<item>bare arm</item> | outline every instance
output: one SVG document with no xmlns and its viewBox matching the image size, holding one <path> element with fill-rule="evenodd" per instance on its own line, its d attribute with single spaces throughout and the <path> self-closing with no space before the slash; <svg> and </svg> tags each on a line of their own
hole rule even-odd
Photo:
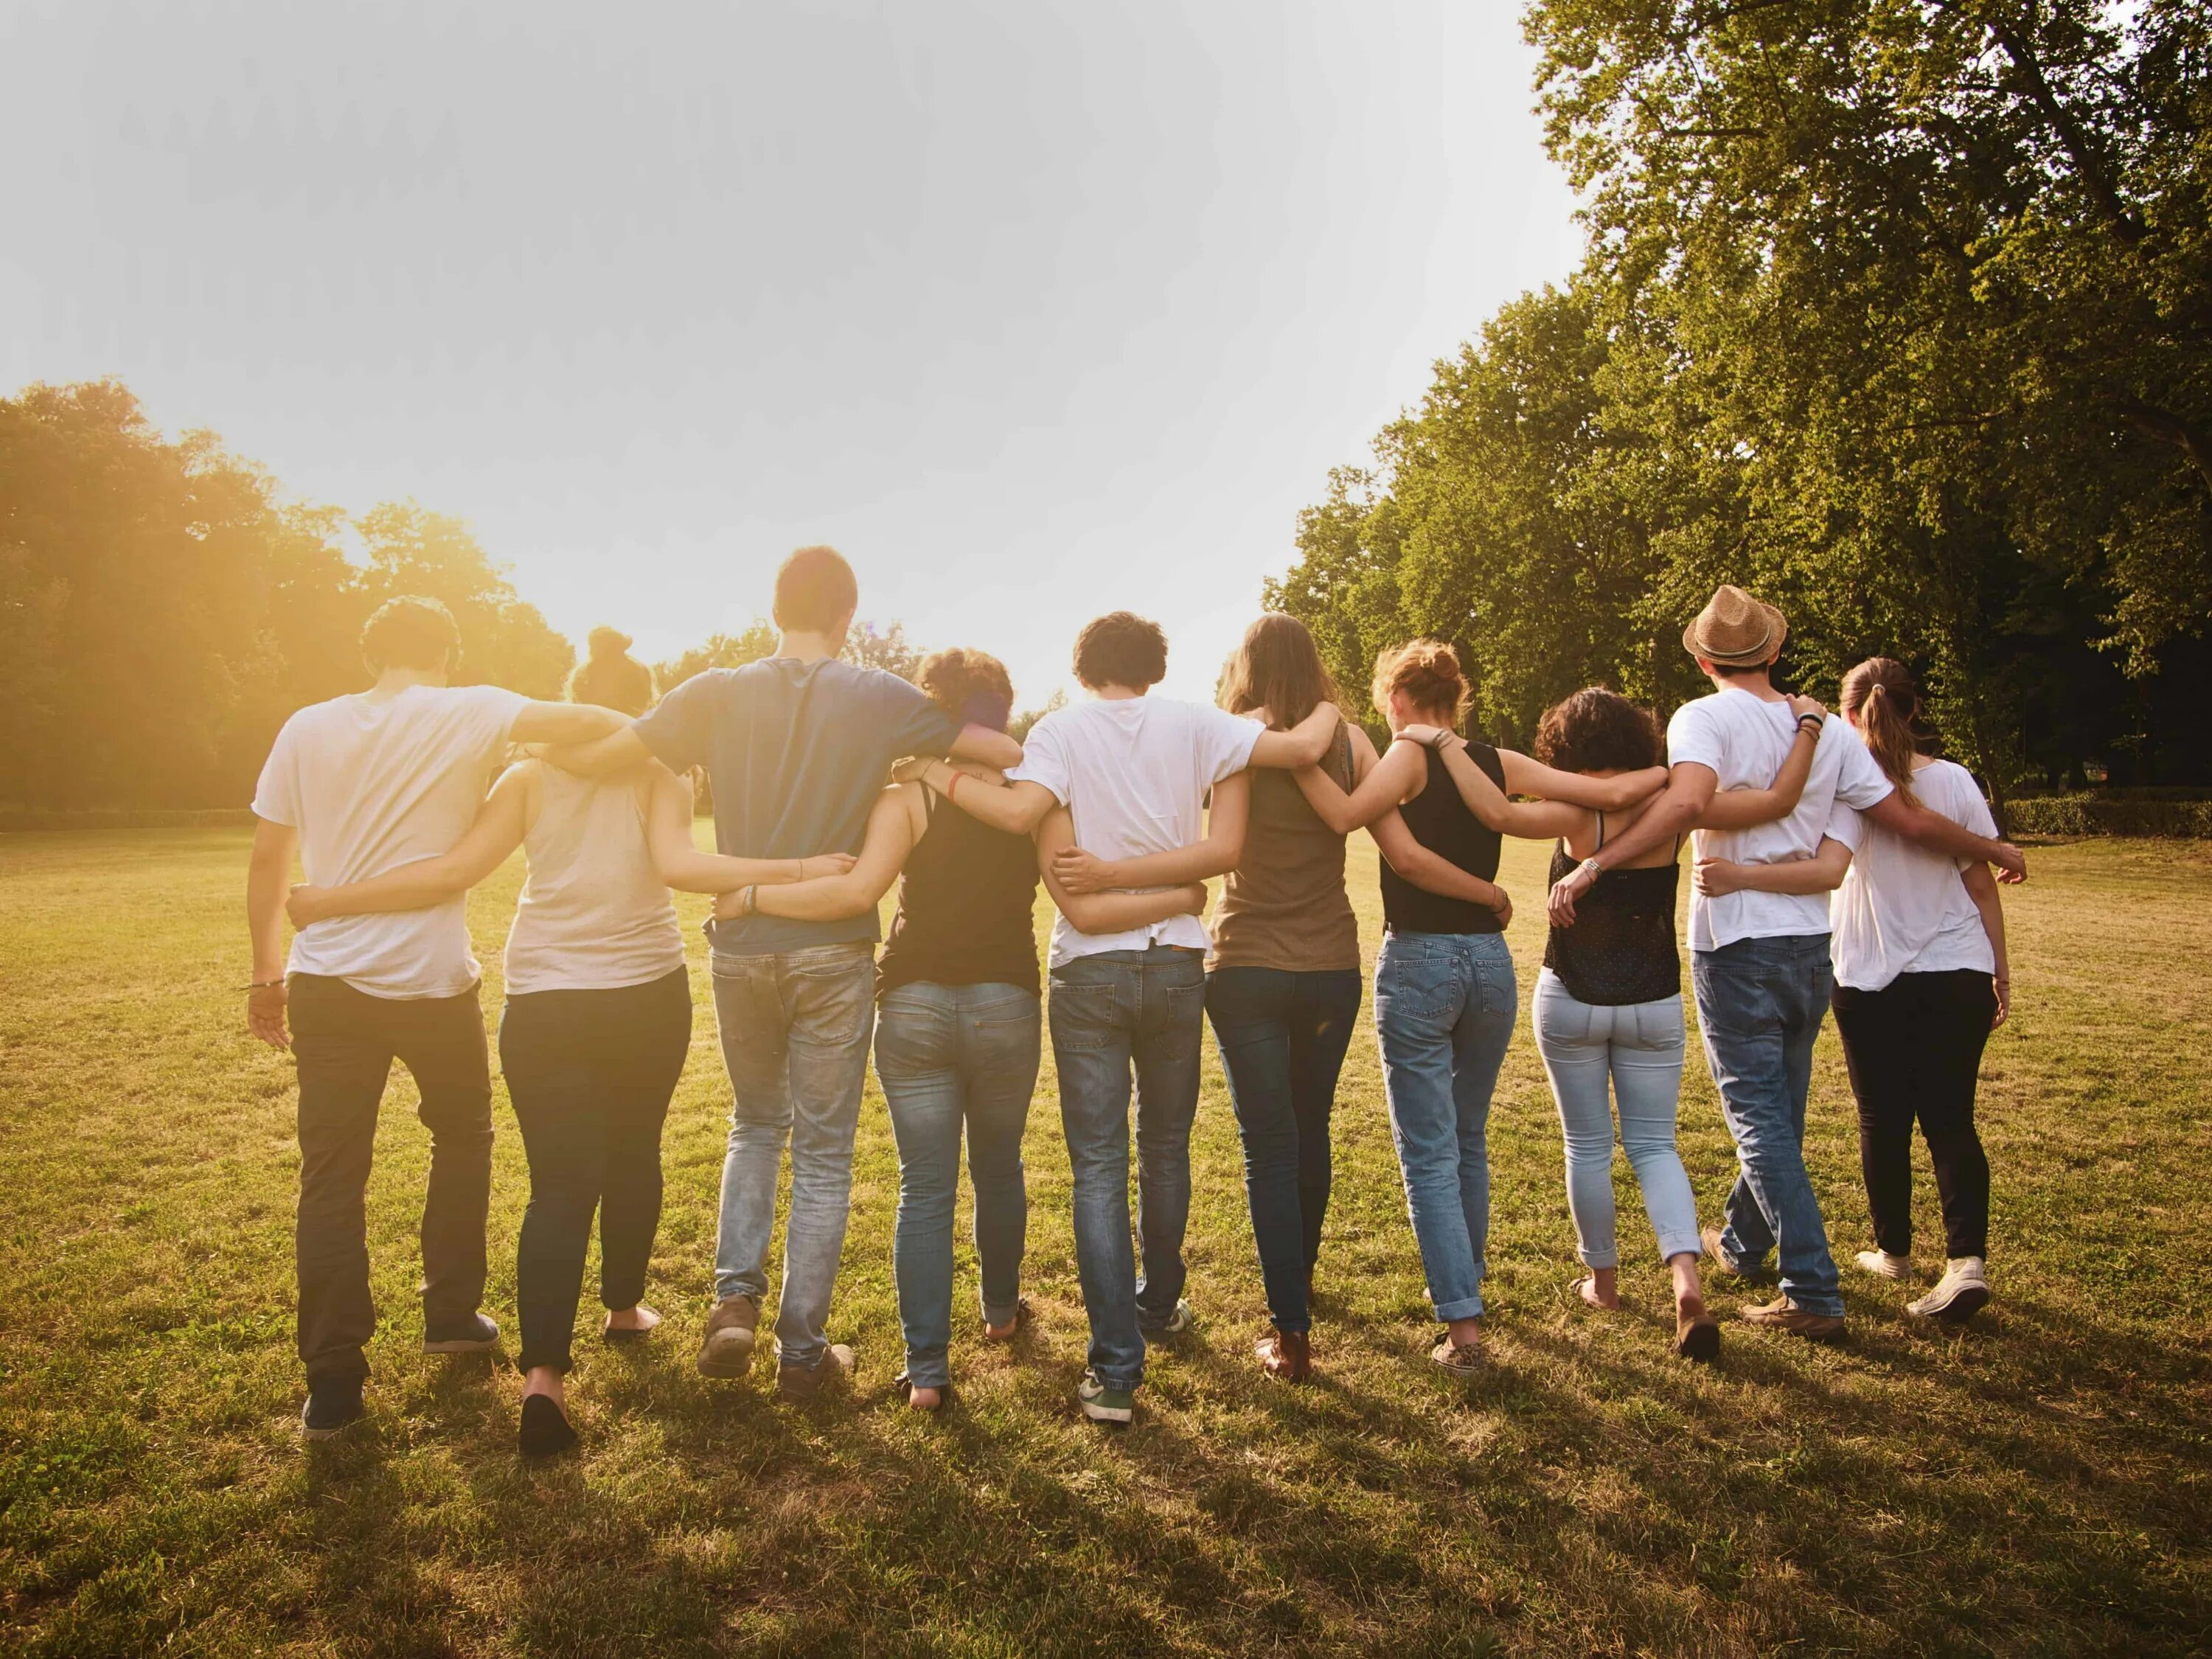
<svg viewBox="0 0 2212 1659">
<path fill-rule="evenodd" d="M 902 781 L 916 780 L 980 822 L 1014 835 L 1032 836 L 1048 811 L 1058 805 L 1056 797 L 1044 785 L 1027 781 L 1012 783 L 988 779 L 941 760 L 932 760 L 916 765 L 902 766 L 894 775 Z"/>
<path fill-rule="evenodd" d="M 1734 789 L 1718 792 L 1698 820 L 1698 828 L 1726 830 L 1745 830 L 1787 817 L 1796 809 L 1820 740 L 1821 728 L 1804 723 L 1807 716 L 1825 714 L 1820 705 L 1810 697 L 1793 696 L 1788 700 L 1800 723 L 1787 756 L 1769 787 L 1763 789 Z"/>
<path fill-rule="evenodd" d="M 286 907 L 295 927 L 304 927 L 332 916 L 410 910 L 434 905 L 477 884 L 510 856 L 524 838 L 537 806 L 533 763 L 526 762 L 508 769 L 495 784 L 471 827 L 447 853 L 416 860 L 375 877 L 327 888 L 303 885 L 293 888 Z"/>
<path fill-rule="evenodd" d="M 1401 739 L 1395 740 L 1387 751 L 1358 775 L 1354 789 L 1348 795 L 1317 765 L 1300 769 L 1293 775 L 1310 805 L 1328 827 L 1340 835 L 1370 824 L 1402 804 L 1425 769 L 1425 751 L 1420 745 Z"/>
<path fill-rule="evenodd" d="M 625 723 L 611 732 L 580 742 L 565 742 L 546 751 L 543 758 L 564 770 L 580 776 L 601 777 L 640 765 L 654 758 L 633 724 Z M 532 705 L 562 707 L 567 705 Z"/>
<path fill-rule="evenodd" d="M 919 785 L 896 785 L 884 791 L 872 810 L 860 855 L 847 872 L 782 885 L 748 887 L 721 896 L 714 911 L 720 920 L 734 920 L 752 911 L 806 921 L 832 921 L 864 914 L 874 908 L 896 879 L 915 842 L 913 793 Z"/>
<path fill-rule="evenodd" d="M 1700 857 L 1694 865 L 1692 880 L 1697 890 L 1709 896 L 1718 896 L 1742 890 L 1793 895 L 1814 895 L 1832 891 L 1841 884 L 1852 860 L 1852 848 L 1832 837 L 1825 837 L 1814 855 L 1761 865 Z"/>
<path fill-rule="evenodd" d="M 1191 883 L 1141 893 L 1110 892 L 1080 894 L 1066 890 L 1054 872 L 1058 854 L 1074 847 L 1072 816 L 1066 808 L 1054 808 L 1040 826 L 1037 837 L 1039 866 L 1048 892 L 1060 912 L 1079 932 L 1097 936 L 1150 926 L 1178 915 L 1202 913 L 1207 891 L 1202 883 Z"/>
<path fill-rule="evenodd" d="M 798 859 L 755 860 L 702 852 L 696 848 L 692 832 L 695 807 L 691 782 L 654 761 L 648 763 L 647 823 L 648 843 L 660 880 L 678 890 L 720 894 L 750 884 L 787 884 L 844 873 L 854 866 L 852 855 L 838 853 Z"/>
<path fill-rule="evenodd" d="M 1997 883 L 1985 864 L 1973 863 L 1961 873 L 1967 891 L 1978 910 L 1994 955 L 1994 987 L 1997 1003 L 1991 1029 L 2002 1025 L 2008 1017 L 2010 1000 L 2008 959 L 2002 898 Z"/>
<path fill-rule="evenodd" d="M 1334 704 L 1322 703 L 1296 726 L 1282 732 L 1264 731 L 1255 744 L 1248 764 L 1279 769 L 1290 769 L 1318 765 L 1327 753 L 1337 725 L 1343 716 Z"/>
<path fill-rule="evenodd" d="M 949 752 L 952 758 L 967 760 L 1004 771 L 1018 765 L 1023 758 L 1022 744 L 1003 731 L 972 722 L 963 726 L 955 739 Z"/>
<path fill-rule="evenodd" d="M 247 1029 L 258 1039 L 279 1049 L 289 1048 L 285 1012 L 283 927 L 286 897 L 298 838 L 295 828 L 257 817 L 248 872 L 246 905 L 252 964 L 247 1007 Z"/>
<path fill-rule="evenodd" d="M 510 739 L 518 744 L 590 744 L 609 738 L 629 728 L 630 718 L 615 710 L 592 704 L 557 702 L 532 701 L 519 712 L 510 729 Z"/>
<path fill-rule="evenodd" d="M 2016 883 L 2026 880 L 2026 861 L 2019 848 L 2008 842 L 1983 836 L 1925 807 L 1908 805 L 1894 791 L 1863 811 L 1865 817 L 1929 850 L 1997 866 L 2002 880 Z"/>
<path fill-rule="evenodd" d="M 1501 748 L 1498 751 L 1508 793 L 1536 797 L 1607 812 L 1619 811 L 1649 799 L 1666 785 L 1668 778 L 1664 769 L 1655 766 L 1604 778 L 1548 767 L 1517 751 Z"/>
<path fill-rule="evenodd" d="M 1547 839 L 1567 836 L 1587 823 L 1589 813 L 1584 808 L 1561 800 L 1510 801 L 1468 753 L 1464 739 L 1446 742 L 1441 748 L 1443 762 L 1463 801 L 1480 821 L 1492 830 L 1522 838 Z"/>
<path fill-rule="evenodd" d="M 1465 871 L 1419 843 L 1395 808 L 1374 822 L 1370 832 L 1383 856 L 1399 876 L 1426 890 L 1449 897 L 1467 900 L 1496 911 L 1502 924 L 1510 922 L 1510 898 L 1501 887 Z"/>
<path fill-rule="evenodd" d="M 1054 857 L 1054 872 L 1060 884 L 1073 894 L 1179 885 L 1221 875 L 1234 868 L 1242 856 L 1249 823 L 1249 778 L 1240 772 L 1215 785 L 1204 838 L 1182 848 L 1126 860 L 1103 860 L 1077 847 L 1062 848 Z"/>
<path fill-rule="evenodd" d="M 1553 926 L 1573 926 L 1575 901 L 1594 884 L 1593 864 L 1601 871 L 1631 863 L 1663 842 L 1674 840 L 1694 824 L 1711 803 L 1718 784 L 1715 769 L 1699 763 L 1686 762 L 1672 767 L 1667 787 L 1630 826 L 1552 887 L 1547 908 Z"/>
</svg>

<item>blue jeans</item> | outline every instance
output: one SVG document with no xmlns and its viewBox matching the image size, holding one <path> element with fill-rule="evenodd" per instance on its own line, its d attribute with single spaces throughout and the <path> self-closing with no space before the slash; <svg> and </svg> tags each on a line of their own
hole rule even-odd
<svg viewBox="0 0 2212 1659">
<path fill-rule="evenodd" d="M 1637 1179 L 1662 1260 L 1701 1249 L 1694 1196 L 1676 1147 L 1676 1125 L 1686 1039 L 1680 995 L 1640 1004 L 1596 1006 L 1579 1002 L 1549 970 L 1540 975 L 1534 1007 L 1536 1042 L 1551 1083 L 1563 1130 L 1569 1204 L 1577 1237 L 1577 1256 L 1592 1269 L 1618 1266 L 1613 1170 L 1614 1103 L 1617 1098 L 1620 1143 Z"/>
<path fill-rule="evenodd" d="M 1778 1249 L 1780 1288 L 1794 1304 L 1813 1314 L 1842 1316 L 1844 1304 L 1819 1203 L 1805 1165 L 1802 1144 L 1814 1047 L 1833 988 L 1827 934 L 1742 939 L 1715 950 L 1692 952 L 1692 978 L 1708 1062 L 1739 1152 L 1740 1172 L 1725 1206 L 1723 1247 L 1747 1271 L 1759 1267 L 1771 1249 Z"/>
<path fill-rule="evenodd" d="M 951 985 L 916 981 L 892 988 L 880 1000 L 875 1039 L 876 1063 L 898 1150 L 901 1177 L 893 1261 L 909 1379 L 916 1387 L 948 1386 L 955 1209 L 963 1127 L 975 1195 L 974 1232 L 985 1322 L 1004 1326 L 1016 1316 L 1028 1213 L 1021 1146 L 1040 1060 L 1042 1024 L 1037 994 L 1009 984 Z"/>
<path fill-rule="evenodd" d="M 784 1147 L 789 1143 L 793 1176 L 782 1284 L 775 1330 L 782 1364 L 811 1367 L 819 1360 L 848 1221 L 853 1152 L 873 1018 L 873 946 L 860 942 L 809 947 L 777 955 L 712 957 L 712 975 L 721 1044 L 735 1098 L 722 1180 L 715 1267 L 716 1297 L 766 1295 L 765 1258 L 772 1234 Z"/>
<path fill-rule="evenodd" d="M 1237 1118 L 1243 1149 L 1248 1199 L 1272 1324 L 1280 1330 L 1304 1332 L 1311 1328 L 1306 1284 L 1317 1256 L 1332 1180 L 1330 1125 L 1334 1096 L 1362 997 L 1361 976 L 1356 969 L 1298 972 L 1227 964 L 1208 975 L 1206 1000 Z"/>
<path fill-rule="evenodd" d="M 1205 974 L 1200 953 L 1168 945 L 1141 951 L 1114 951 L 1078 958 L 1051 970 L 1048 1013 L 1073 1177 L 1073 1215 L 1079 1279 L 1091 1328 L 1089 1364 L 1103 1386 L 1133 1389 L 1142 1380 L 1146 1346 L 1142 1328 L 1170 1321 L 1186 1282 L 1182 1251 L 1190 1200 L 1189 1140 L 1198 1097 Z M 1129 1109 L 1134 1070 L 1141 1277 L 1132 1249 L 1129 1201 Z"/>
<path fill-rule="evenodd" d="M 1436 1316 L 1445 1322 L 1480 1316 L 1489 1201 L 1486 1119 L 1516 1016 L 1517 994 L 1510 953 L 1501 934 L 1387 934 L 1378 956 L 1375 980 L 1376 1020 L 1392 1127 L 1413 1226 Z"/>
</svg>

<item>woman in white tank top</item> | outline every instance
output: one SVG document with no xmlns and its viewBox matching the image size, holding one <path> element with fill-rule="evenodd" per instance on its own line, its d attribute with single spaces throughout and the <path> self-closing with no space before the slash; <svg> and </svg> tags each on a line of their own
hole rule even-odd
<svg viewBox="0 0 2212 1659">
<path fill-rule="evenodd" d="M 684 940 L 668 885 L 708 892 L 843 872 L 849 857 L 753 861 L 699 853 L 693 845 L 690 785 L 657 763 L 607 780 L 584 779 L 534 757 L 512 765 L 495 783 L 475 825 L 450 853 L 362 883 L 331 889 L 294 888 L 289 910 L 296 926 L 331 915 L 421 908 L 475 884 L 522 846 L 529 869 L 505 951 L 506 1004 L 499 1030 L 501 1066 L 524 1139 L 532 1185 L 518 1243 L 517 1287 L 525 1380 L 520 1434 L 525 1453 L 555 1453 L 574 1443 L 564 1385 L 594 1212 L 601 1232 L 603 1334 L 609 1341 L 642 1338 L 659 1320 L 641 1301 L 663 1194 L 659 1140 L 690 1044 L 691 997 Z M 590 659 L 570 677 L 569 697 L 640 715 L 654 700 L 652 671 L 629 656 L 627 637 L 603 628 L 592 633 Z"/>
</svg>

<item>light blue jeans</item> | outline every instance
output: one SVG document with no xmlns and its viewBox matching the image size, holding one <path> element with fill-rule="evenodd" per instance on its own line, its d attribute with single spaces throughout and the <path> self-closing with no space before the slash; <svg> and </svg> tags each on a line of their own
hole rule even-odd
<svg viewBox="0 0 2212 1659">
<path fill-rule="evenodd" d="M 1187 1279 L 1182 1252 L 1190 1201 L 1189 1139 L 1198 1099 L 1205 984 L 1203 956 L 1195 951 L 1156 946 L 1085 956 L 1051 970 L 1048 1008 L 1073 1178 L 1073 1218 L 1079 1279 L 1091 1332 L 1088 1364 L 1106 1388 L 1134 1389 L 1143 1380 L 1146 1328 L 1171 1321 Z M 1133 1071 L 1141 1273 L 1132 1245 L 1129 1200 L 1130 1109 Z"/>
<path fill-rule="evenodd" d="M 774 1226 L 778 1187 L 786 1143 L 791 1151 L 792 1185 L 781 1291 L 775 1328 L 782 1364 L 811 1368 L 820 1358 L 848 1218 L 852 1159 L 873 1020 L 873 945 L 855 941 L 751 957 L 714 955 L 710 964 L 720 1040 L 733 1091 L 732 1118 L 722 1178 L 715 1268 L 716 1297 L 766 1296 L 765 1259 Z"/>
<path fill-rule="evenodd" d="M 1581 1261 L 1594 1269 L 1618 1267 L 1613 1167 L 1614 1103 L 1617 1099 L 1620 1143 L 1636 1176 L 1662 1260 L 1701 1249 L 1694 1196 L 1676 1147 L 1676 1122 L 1686 1038 L 1680 994 L 1640 1004 L 1594 1006 L 1576 1000 L 1553 972 L 1540 971 L 1534 1003 L 1536 1042 L 1548 1074 L 1563 1128 L 1568 1197 Z"/>
<path fill-rule="evenodd" d="M 1739 1155 L 1740 1174 L 1726 1203 L 1722 1244 L 1741 1267 L 1754 1270 L 1771 1250 L 1778 1250 L 1780 1286 L 1791 1303 L 1811 1313 L 1840 1316 L 1845 1311 L 1822 1214 L 1804 1162 L 1802 1141 L 1814 1048 L 1833 988 L 1827 934 L 1813 934 L 1747 939 L 1692 954 L 1692 978 L 1707 1058 Z"/>
<path fill-rule="evenodd" d="M 975 1199 L 973 1237 L 979 1264 L 982 1317 L 989 1325 L 1007 1325 L 1017 1315 L 1027 1212 L 1022 1143 L 1040 1060 L 1042 1020 L 1038 994 L 1011 984 L 951 985 L 913 981 L 884 993 L 878 1013 L 874 1053 L 900 1158 L 900 1190 L 893 1262 L 909 1381 L 917 1387 L 948 1386 L 955 1209 L 963 1126 Z"/>
<path fill-rule="evenodd" d="M 1375 980 L 1376 1020 L 1392 1127 L 1413 1227 L 1436 1317 L 1446 1322 L 1481 1315 L 1489 1200 L 1486 1120 L 1517 1012 L 1517 993 L 1510 953 L 1502 935 L 1393 933 L 1387 934 L 1378 956 Z"/>
</svg>

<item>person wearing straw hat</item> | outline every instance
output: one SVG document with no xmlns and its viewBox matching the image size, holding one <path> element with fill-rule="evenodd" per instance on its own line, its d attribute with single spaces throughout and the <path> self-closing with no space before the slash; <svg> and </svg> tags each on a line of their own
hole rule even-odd
<svg viewBox="0 0 2212 1659">
<path fill-rule="evenodd" d="M 1692 981 L 1707 1058 L 1739 1155 L 1740 1170 L 1719 1227 L 1703 1230 L 1703 1243 L 1725 1271 L 1748 1279 L 1773 1251 L 1778 1259 L 1780 1298 L 1741 1310 L 1746 1322 L 1816 1340 L 1839 1340 L 1844 1330 L 1843 1298 L 1820 1210 L 1803 1161 L 1802 1139 L 1813 1048 L 1832 991 L 1827 906 L 1814 859 L 1825 838 L 1855 845 L 1859 815 L 1931 850 L 1997 865 L 2002 879 L 2026 878 L 2021 852 L 1906 801 L 1838 719 L 1794 714 L 1770 674 L 1788 632 L 1783 612 L 1732 586 L 1723 586 L 1683 632 L 1683 642 L 1716 690 L 1677 709 L 1668 728 L 1669 783 L 1637 822 L 1553 884 L 1548 906 L 1554 926 L 1572 927 L 1577 900 L 1615 869 L 1692 827 L 1719 789 L 1765 787 L 1781 766 L 1802 721 L 1820 726 L 1811 773 L 1793 813 L 1747 830 L 1700 831 L 1699 856 L 1758 865 L 1802 863 L 1802 882 L 1771 878 L 1782 890 L 1693 891 L 1691 908 Z"/>
</svg>

